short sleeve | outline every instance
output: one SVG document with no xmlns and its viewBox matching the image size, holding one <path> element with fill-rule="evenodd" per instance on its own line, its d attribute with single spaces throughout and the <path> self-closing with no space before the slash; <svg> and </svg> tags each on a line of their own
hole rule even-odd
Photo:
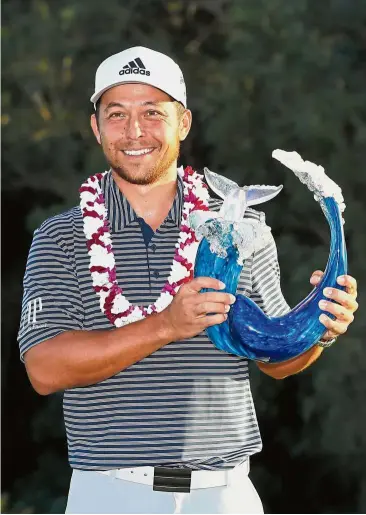
<svg viewBox="0 0 366 515">
<path fill-rule="evenodd" d="M 265 247 L 253 255 L 252 276 L 252 291 L 250 297 L 268 316 L 281 316 L 290 311 L 290 308 L 283 295 L 280 284 L 280 270 L 278 260 L 277 250 L 275 242 L 272 236 L 270 243 Z"/>
<path fill-rule="evenodd" d="M 21 360 L 24 361 L 24 354 L 32 347 L 65 331 L 83 329 L 84 312 L 76 274 L 72 261 L 66 250 L 49 235 L 40 228 L 35 233 L 28 257 L 23 284 L 23 292 L 22 311 L 18 338 Z"/>
</svg>

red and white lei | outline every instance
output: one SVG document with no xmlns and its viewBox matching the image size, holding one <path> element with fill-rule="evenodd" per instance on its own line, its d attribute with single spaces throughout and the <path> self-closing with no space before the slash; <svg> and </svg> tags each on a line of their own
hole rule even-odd
<svg viewBox="0 0 366 515">
<path fill-rule="evenodd" d="M 90 263 L 89 267 L 92 277 L 94 289 L 99 297 L 101 310 L 117 328 L 144 318 L 153 313 L 162 311 L 169 305 L 178 291 L 180 286 L 193 278 L 194 263 L 199 244 L 189 223 L 189 215 L 194 211 L 208 211 L 208 196 L 207 186 L 203 183 L 201 175 L 196 173 L 191 167 L 185 168 L 181 167 L 178 171 L 183 180 L 184 188 L 184 202 L 182 216 L 182 223 L 170 274 L 157 300 L 152 304 L 146 307 L 132 305 L 123 294 L 123 290 L 118 284 L 116 277 L 116 266 L 104 197 L 100 185 L 100 181 L 107 172 L 97 174 L 87 179 L 80 188 L 80 205 L 84 223 L 84 231 L 87 241 L 88 253 L 90 257 Z"/>
</svg>

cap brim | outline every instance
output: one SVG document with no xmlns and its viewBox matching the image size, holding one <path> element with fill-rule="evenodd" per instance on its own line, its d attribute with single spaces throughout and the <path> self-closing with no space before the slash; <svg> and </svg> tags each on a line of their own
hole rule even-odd
<svg viewBox="0 0 366 515">
<path fill-rule="evenodd" d="M 127 83 L 125 82 L 127 81 L 120 81 L 122 82 L 117 82 L 110 85 L 109 85 L 101 90 L 98 90 L 100 91 L 94 93 L 90 99 L 91 102 L 95 104 L 103 94 L 106 91 L 116 86 Z"/>
<path fill-rule="evenodd" d="M 116 86 L 124 84 L 134 84 L 132 83 L 138 84 L 140 83 L 148 85 L 160 90 L 161 91 L 169 95 L 174 100 L 180 102 L 186 109 L 186 106 L 182 101 L 177 99 L 169 93 L 155 86 L 148 82 L 140 80 L 138 81 L 134 80 L 132 81 L 120 81 L 112 84 L 99 91 L 94 93 L 90 99 L 91 102 L 95 105 L 102 95 L 108 90 Z"/>
</svg>

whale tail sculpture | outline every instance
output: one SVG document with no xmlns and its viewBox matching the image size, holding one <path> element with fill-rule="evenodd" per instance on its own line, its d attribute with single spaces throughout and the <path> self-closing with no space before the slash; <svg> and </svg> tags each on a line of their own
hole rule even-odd
<svg viewBox="0 0 366 515">
<path fill-rule="evenodd" d="M 283 186 L 281 185 L 277 187 L 273 186 L 248 186 L 240 187 L 233 181 L 210 171 L 208 168 L 204 168 L 205 177 L 208 184 L 212 190 L 224 200 L 219 216 L 225 220 L 241 221 L 244 215 L 246 209 L 250 206 L 259 204 L 269 200 L 276 196 L 282 190 Z"/>
<path fill-rule="evenodd" d="M 329 259 L 322 279 L 309 295 L 287 314 L 280 317 L 268 317 L 252 300 L 242 295 L 237 295 L 236 301 L 230 310 L 228 320 L 222 324 L 211 327 L 206 330 L 213 344 L 221 350 L 250 359 L 269 362 L 281 362 L 300 355 L 314 345 L 326 330 L 319 320 L 321 312 L 318 303 L 324 298 L 323 291 L 325 287 L 339 287 L 336 282 L 337 277 L 347 272 L 347 259 L 343 228 L 342 212 L 345 207 L 341 190 L 324 172 L 323 168 L 307 161 L 303 161 L 300 155 L 295 152 L 286 152 L 282 150 L 275 150 L 271 155 L 292 170 L 295 174 L 314 194 L 315 199 L 319 202 L 330 226 L 331 240 Z M 197 253 L 194 272 L 195 276 L 213 276 L 224 282 L 228 292 L 235 294 L 243 265 L 246 258 L 270 242 L 270 229 L 264 223 L 249 219 L 242 219 L 248 206 L 257 204 L 273 198 L 283 187 L 265 186 L 252 186 L 240 188 L 235 182 L 204 169 L 208 185 L 225 201 L 219 213 L 206 212 L 201 215 L 196 213 L 191 224 L 196 227 L 196 236 L 202 239 Z"/>
</svg>

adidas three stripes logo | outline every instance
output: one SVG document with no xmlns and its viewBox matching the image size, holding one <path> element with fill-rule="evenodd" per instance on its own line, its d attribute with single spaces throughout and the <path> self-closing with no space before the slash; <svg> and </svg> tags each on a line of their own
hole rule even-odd
<svg viewBox="0 0 366 515">
<path fill-rule="evenodd" d="M 119 71 L 120 76 L 121 75 L 132 74 L 139 74 L 143 75 L 150 76 L 150 71 L 146 70 L 146 68 L 140 58 L 136 58 L 123 67 L 123 69 Z"/>
</svg>

